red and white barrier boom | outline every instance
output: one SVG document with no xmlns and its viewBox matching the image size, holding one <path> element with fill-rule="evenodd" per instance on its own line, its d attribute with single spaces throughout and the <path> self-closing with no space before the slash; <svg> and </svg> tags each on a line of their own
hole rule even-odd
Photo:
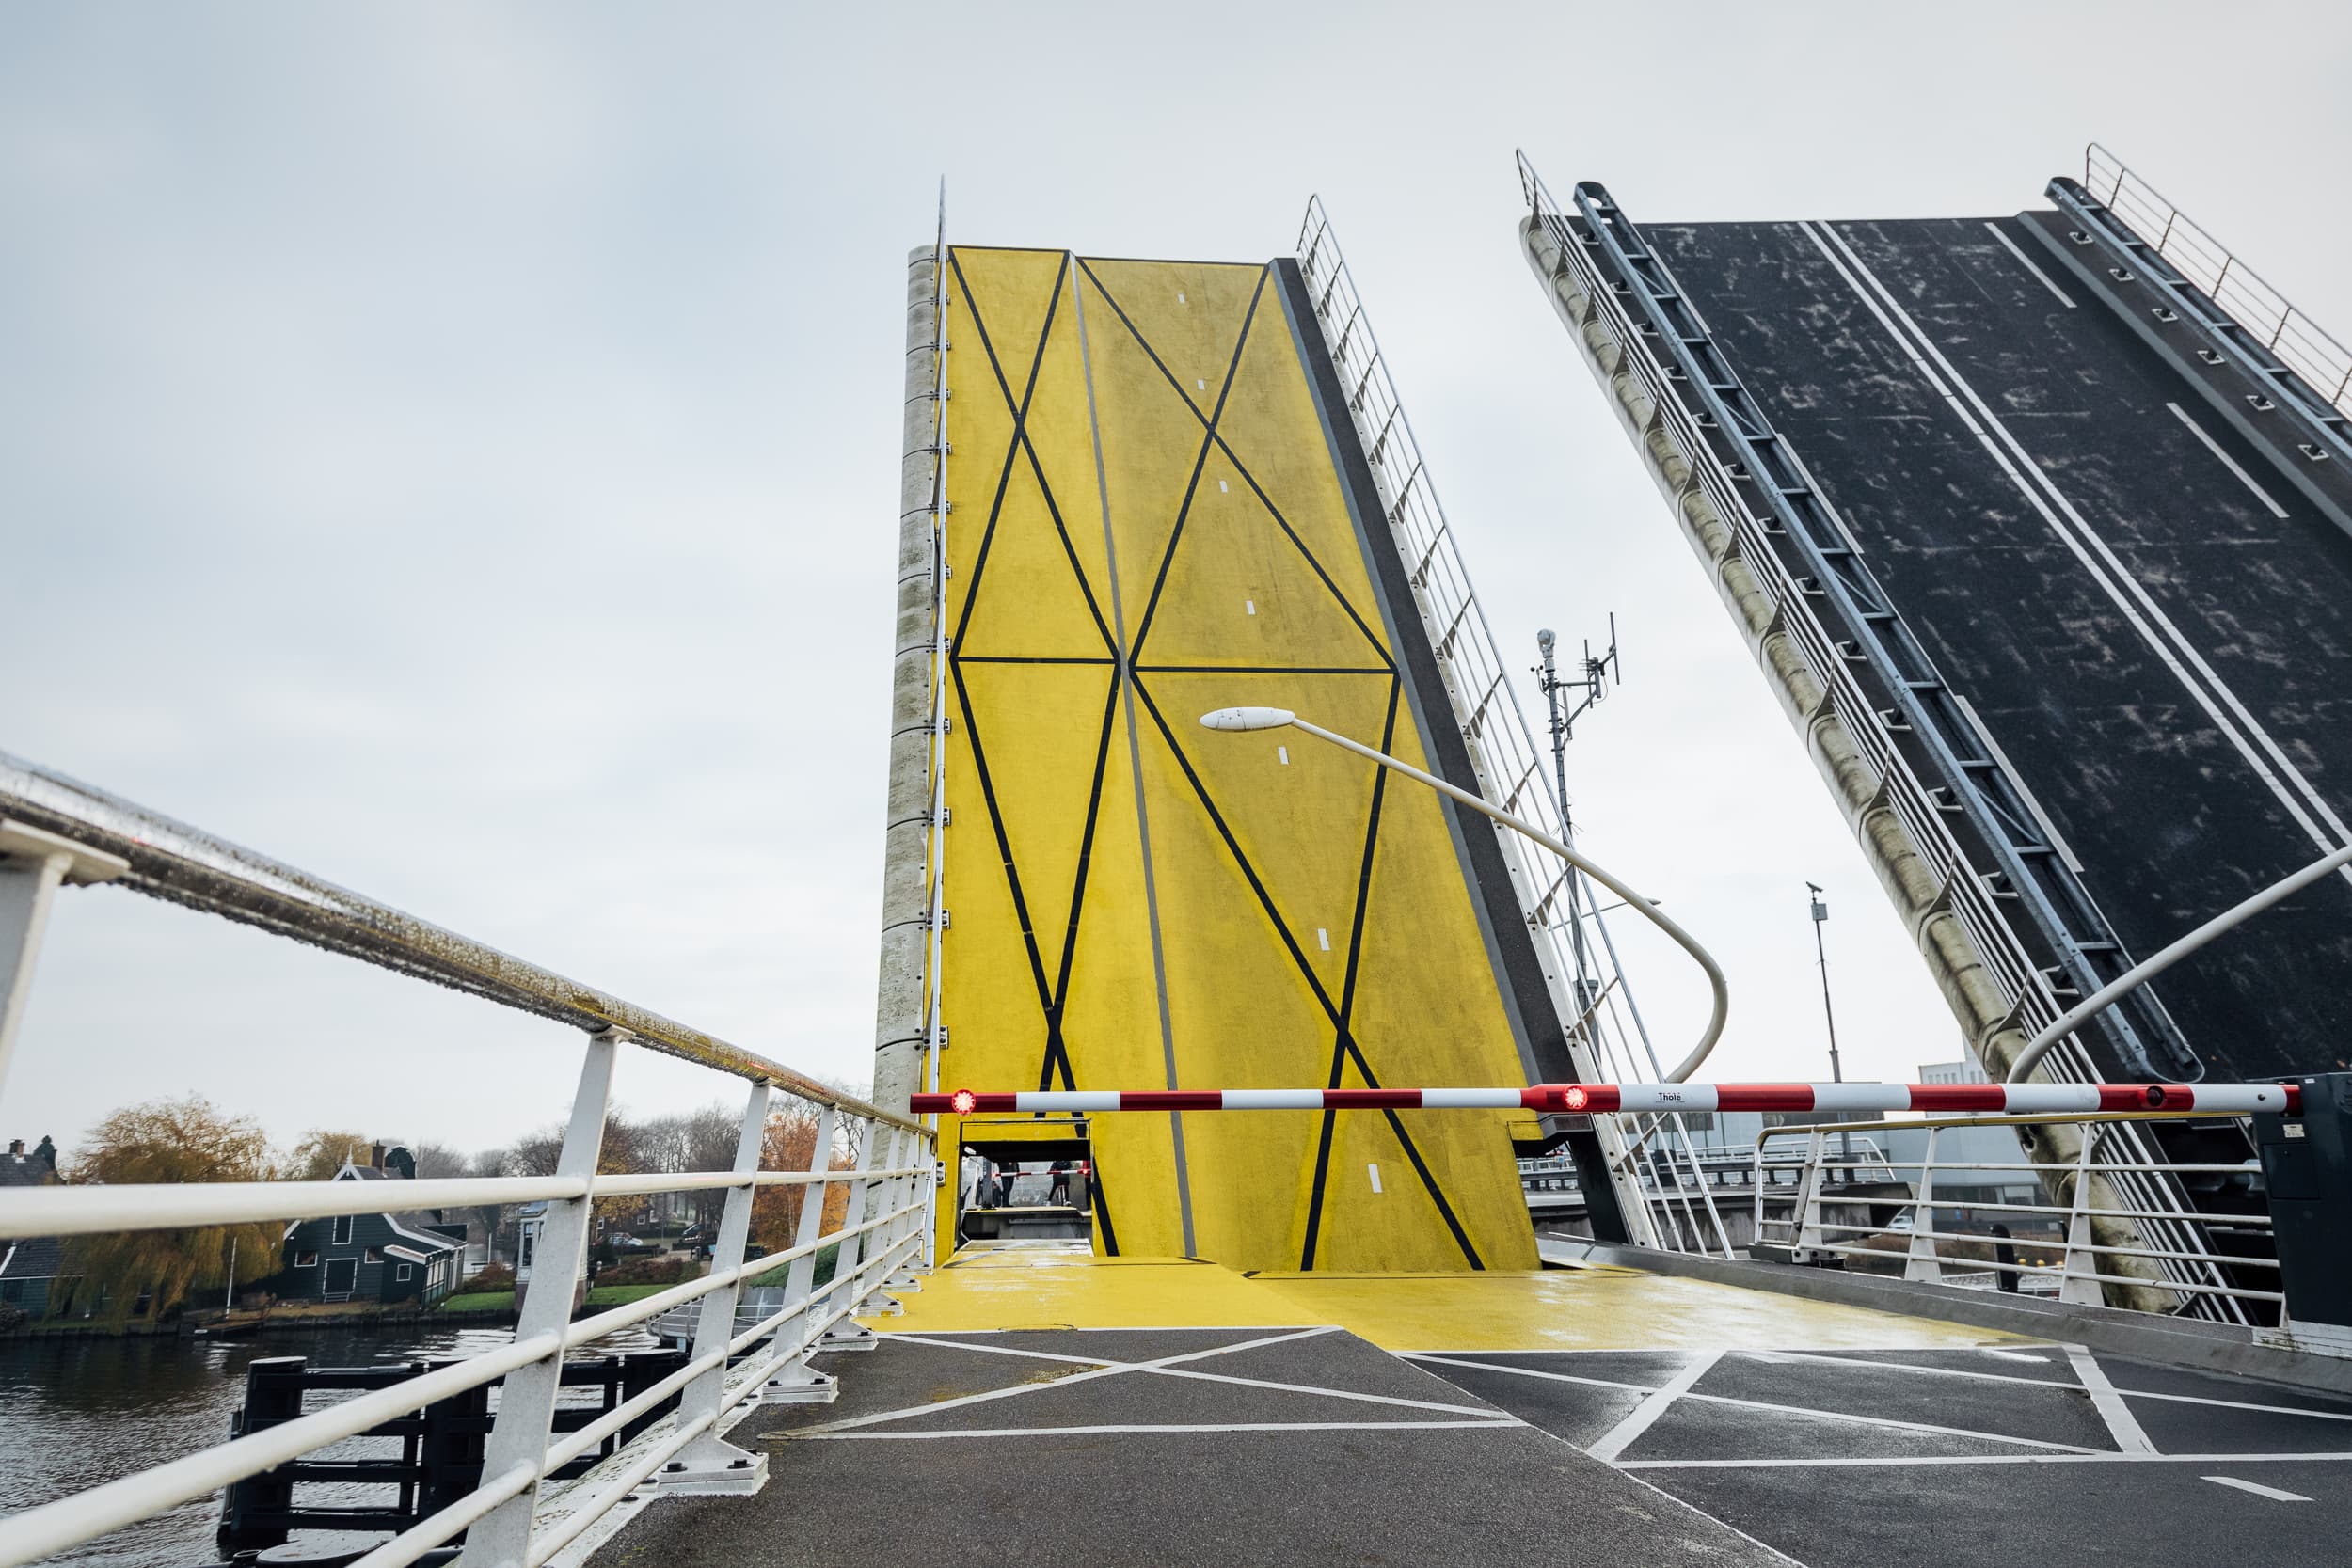
<svg viewBox="0 0 2352 1568">
<path fill-rule="evenodd" d="M 1041 1113 L 1089 1114 L 1143 1111 L 1385 1109 L 1505 1109 L 1542 1112 L 1656 1112 L 1758 1111 L 1793 1112 L 2076 1114 L 2198 1111 L 2232 1115 L 2255 1113 L 2299 1114 L 2299 1088 L 2292 1084 L 2136 1085 L 1998 1084 L 1927 1085 L 1848 1083 L 1844 1084 L 1567 1084 L 1523 1087 L 983 1092 L 966 1089 L 912 1096 L 912 1114 Z"/>
</svg>

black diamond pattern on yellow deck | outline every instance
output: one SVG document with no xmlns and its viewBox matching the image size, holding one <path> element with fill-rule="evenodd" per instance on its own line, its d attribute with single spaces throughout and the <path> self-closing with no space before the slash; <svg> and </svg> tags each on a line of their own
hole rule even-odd
<svg viewBox="0 0 2352 1568">
<path fill-rule="evenodd" d="M 950 735 L 944 1013 L 953 1042 L 940 1074 L 944 1086 L 1133 1088 L 1520 1083 L 1522 1058 L 1438 798 L 1292 731 L 1231 736 L 1200 729 L 1199 713 L 1237 703 L 1285 706 L 1419 763 L 1425 756 L 1359 539 L 1270 267 L 1079 258 L 1057 251 L 953 248 L 948 290 Z M 1094 1117 L 1094 1155 L 1119 1218 L 1100 1250 L 1165 1257 L 1191 1251 L 1237 1267 L 1271 1271 L 1528 1268 L 1534 1259 L 1502 1114 L 1200 1114 L 1162 1117 Z"/>
</svg>

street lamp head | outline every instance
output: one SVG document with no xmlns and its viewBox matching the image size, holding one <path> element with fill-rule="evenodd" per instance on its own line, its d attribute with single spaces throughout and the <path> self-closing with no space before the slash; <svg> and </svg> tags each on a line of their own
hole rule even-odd
<svg viewBox="0 0 2352 1568">
<path fill-rule="evenodd" d="M 1218 709 L 1201 716 L 1199 721 L 1206 728 L 1223 731 L 1258 731 L 1290 726 L 1296 717 L 1291 710 L 1272 707 L 1237 706 Z"/>
</svg>

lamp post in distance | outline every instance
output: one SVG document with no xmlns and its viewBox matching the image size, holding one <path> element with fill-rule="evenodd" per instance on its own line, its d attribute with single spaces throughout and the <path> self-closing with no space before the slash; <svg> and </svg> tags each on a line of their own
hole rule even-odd
<svg viewBox="0 0 2352 1568">
<path fill-rule="evenodd" d="M 1822 887 L 1808 881 L 1806 885 L 1811 898 L 1810 910 L 1817 943 L 1817 964 L 1820 977 L 1833 1083 L 1843 1083 L 1828 980 L 1822 928 L 1828 916 Z M 1841 1160 L 1851 1161 L 1850 1134 L 1841 1131 L 1840 1137 Z"/>
</svg>

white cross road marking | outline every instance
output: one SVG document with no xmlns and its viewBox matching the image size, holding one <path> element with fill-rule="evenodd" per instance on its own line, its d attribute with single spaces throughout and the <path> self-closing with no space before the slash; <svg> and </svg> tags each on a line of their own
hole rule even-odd
<svg viewBox="0 0 2352 1568">
<path fill-rule="evenodd" d="M 2309 1497 L 2227 1476 L 2210 1475 L 2200 1478 L 2209 1482 L 2239 1490 L 2280 1502 L 2296 1503 L 2313 1501 Z"/>
<path fill-rule="evenodd" d="M 1652 1392 L 1634 1409 L 1586 1449 L 1591 1457 L 1614 1464 L 1625 1449 L 1645 1433 L 1667 1410 L 1719 1361 L 1722 1351 L 1700 1353 L 1663 1386 Z"/>
<path fill-rule="evenodd" d="M 2128 1453 L 2153 1453 L 2157 1451 L 2122 1397 L 2086 1347 L 2066 1346 L 2067 1358 L 2120 1449 Z"/>
<path fill-rule="evenodd" d="M 2077 1455 L 2098 1456 L 2103 1450 L 1992 1433 L 1722 1395 L 1686 1391 L 1678 1397 L 1685 1401 L 1778 1414 L 1830 1419 L 1856 1424 L 2005 1444 Z M 1588 1386 L 1655 1395 L 1666 1391 L 1649 1386 L 1409 1352 L 1406 1358 Z"/>
<path fill-rule="evenodd" d="M 1325 1325 L 1139 1363 L 1111 1362 L 1090 1363 L 1085 1358 L 1005 1350 L 998 1352 L 1089 1366 L 1089 1370 L 1046 1383 L 1024 1385 L 831 1422 L 793 1435 L 799 1437 L 849 1429 L 1017 1396 L 1045 1388 L 1060 1388 L 1094 1379 L 1170 1366 L 1249 1349 L 1337 1332 L 1336 1326 Z"/>
</svg>

